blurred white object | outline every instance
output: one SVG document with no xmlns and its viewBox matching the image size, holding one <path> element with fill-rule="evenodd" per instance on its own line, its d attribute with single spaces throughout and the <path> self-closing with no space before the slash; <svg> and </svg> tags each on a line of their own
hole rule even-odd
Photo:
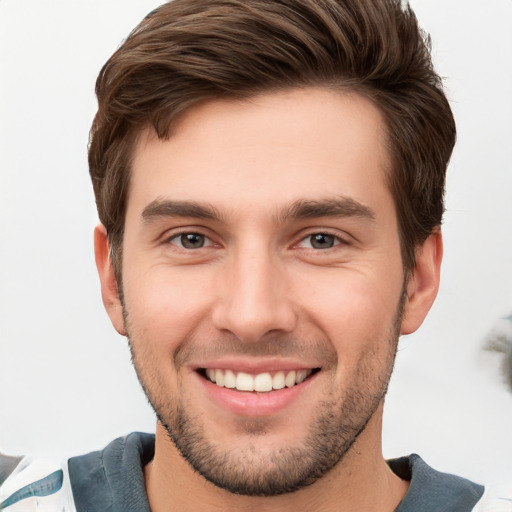
<svg viewBox="0 0 512 512">
<path fill-rule="evenodd" d="M 488 351 L 503 354 L 503 359 L 501 365 L 504 379 L 510 391 L 512 392 L 512 313 L 509 315 L 499 320 L 486 337 L 485 342 L 484 349 Z"/>
</svg>

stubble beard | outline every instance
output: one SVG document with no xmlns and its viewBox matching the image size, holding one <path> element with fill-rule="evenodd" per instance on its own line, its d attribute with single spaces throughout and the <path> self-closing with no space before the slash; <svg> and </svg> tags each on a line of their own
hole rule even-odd
<svg viewBox="0 0 512 512">
<path fill-rule="evenodd" d="M 377 373 L 371 359 L 378 357 L 378 352 L 365 354 L 351 385 L 340 394 L 339 390 L 331 389 L 324 400 L 319 402 L 313 415 L 315 419 L 308 428 L 306 438 L 295 445 L 282 447 L 271 452 L 265 452 L 259 449 L 267 429 L 264 419 L 241 422 L 237 425 L 248 441 L 243 448 L 231 448 L 212 439 L 205 430 L 200 414 L 196 416 L 184 407 L 183 395 L 176 393 L 174 399 L 170 398 L 161 382 L 157 389 L 154 382 L 159 380 L 152 368 L 147 368 L 147 358 L 137 356 L 129 330 L 130 349 L 136 373 L 150 403 L 173 444 L 194 470 L 216 486 L 235 494 L 250 496 L 273 496 L 293 492 L 312 484 L 330 471 L 343 460 L 376 411 L 386 394 L 395 359 L 406 294 L 402 293 L 388 337 L 380 342 L 387 344 L 386 361 L 382 362 Z M 129 328 L 128 315 L 125 310 L 125 325 Z"/>
</svg>

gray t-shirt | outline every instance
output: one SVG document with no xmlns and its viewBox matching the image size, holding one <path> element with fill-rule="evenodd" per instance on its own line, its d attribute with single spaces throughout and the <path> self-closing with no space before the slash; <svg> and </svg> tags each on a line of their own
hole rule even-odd
<svg viewBox="0 0 512 512">
<path fill-rule="evenodd" d="M 0 457 L 0 468 L 9 468 L 10 474 L 5 471 L 0 472 L 4 481 L 0 481 L 0 509 L 9 512 L 18 512 L 29 510 L 29 504 L 41 504 L 41 510 L 57 510 L 65 512 L 150 512 L 144 484 L 143 468 L 154 456 L 154 434 L 133 433 L 125 437 L 114 440 L 102 450 L 61 461 L 48 461 L 26 457 L 17 459 Z M 505 498 L 488 497 L 484 487 L 454 475 L 437 472 L 426 464 L 418 455 L 412 455 L 388 461 L 390 467 L 400 478 L 410 481 L 409 490 L 395 512 L 455 512 L 512 511 L 512 501 Z"/>
</svg>

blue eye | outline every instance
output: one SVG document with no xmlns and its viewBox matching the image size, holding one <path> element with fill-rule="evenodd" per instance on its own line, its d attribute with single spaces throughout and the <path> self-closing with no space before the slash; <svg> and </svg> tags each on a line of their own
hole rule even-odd
<svg viewBox="0 0 512 512">
<path fill-rule="evenodd" d="M 199 249 L 211 245 L 210 241 L 206 236 L 199 233 L 189 232 L 191 233 L 182 233 L 175 236 L 168 241 L 185 249 Z"/>
<path fill-rule="evenodd" d="M 326 233 L 314 233 L 304 238 L 299 244 L 300 247 L 318 249 L 320 250 L 325 249 L 329 249 L 339 244 L 341 239 L 333 235 Z"/>
<path fill-rule="evenodd" d="M 331 235 L 322 233 L 318 233 L 310 236 L 311 246 L 317 249 L 324 249 L 333 247 L 336 243 L 335 237 Z"/>
</svg>

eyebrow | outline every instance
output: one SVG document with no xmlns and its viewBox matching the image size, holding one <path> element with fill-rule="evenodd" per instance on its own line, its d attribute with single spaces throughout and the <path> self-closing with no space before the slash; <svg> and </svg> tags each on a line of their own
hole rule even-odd
<svg viewBox="0 0 512 512">
<path fill-rule="evenodd" d="M 278 216 L 278 222 L 284 222 L 291 220 L 295 220 L 316 218 L 329 217 L 353 217 L 375 222 L 375 212 L 367 206 L 351 198 L 345 197 L 336 198 L 321 200 L 299 200 L 295 201 Z"/>
<path fill-rule="evenodd" d="M 149 223 L 160 218 L 171 217 L 190 217 L 211 220 L 221 221 L 222 219 L 216 208 L 209 204 L 200 204 L 196 202 L 190 201 L 161 200 L 157 199 L 148 204 L 144 209 L 141 216 L 145 223 Z"/>
<path fill-rule="evenodd" d="M 276 215 L 275 219 L 277 223 L 284 223 L 291 220 L 296 220 L 329 217 L 354 217 L 371 221 L 375 221 L 375 213 L 371 208 L 351 198 L 341 197 L 322 200 L 298 200 L 293 202 Z M 223 222 L 223 217 L 213 205 L 206 203 L 199 203 L 192 201 L 180 201 L 161 199 L 156 199 L 147 205 L 144 209 L 141 216 L 145 223 L 149 223 L 160 218 L 171 217 L 188 217 Z"/>
</svg>

